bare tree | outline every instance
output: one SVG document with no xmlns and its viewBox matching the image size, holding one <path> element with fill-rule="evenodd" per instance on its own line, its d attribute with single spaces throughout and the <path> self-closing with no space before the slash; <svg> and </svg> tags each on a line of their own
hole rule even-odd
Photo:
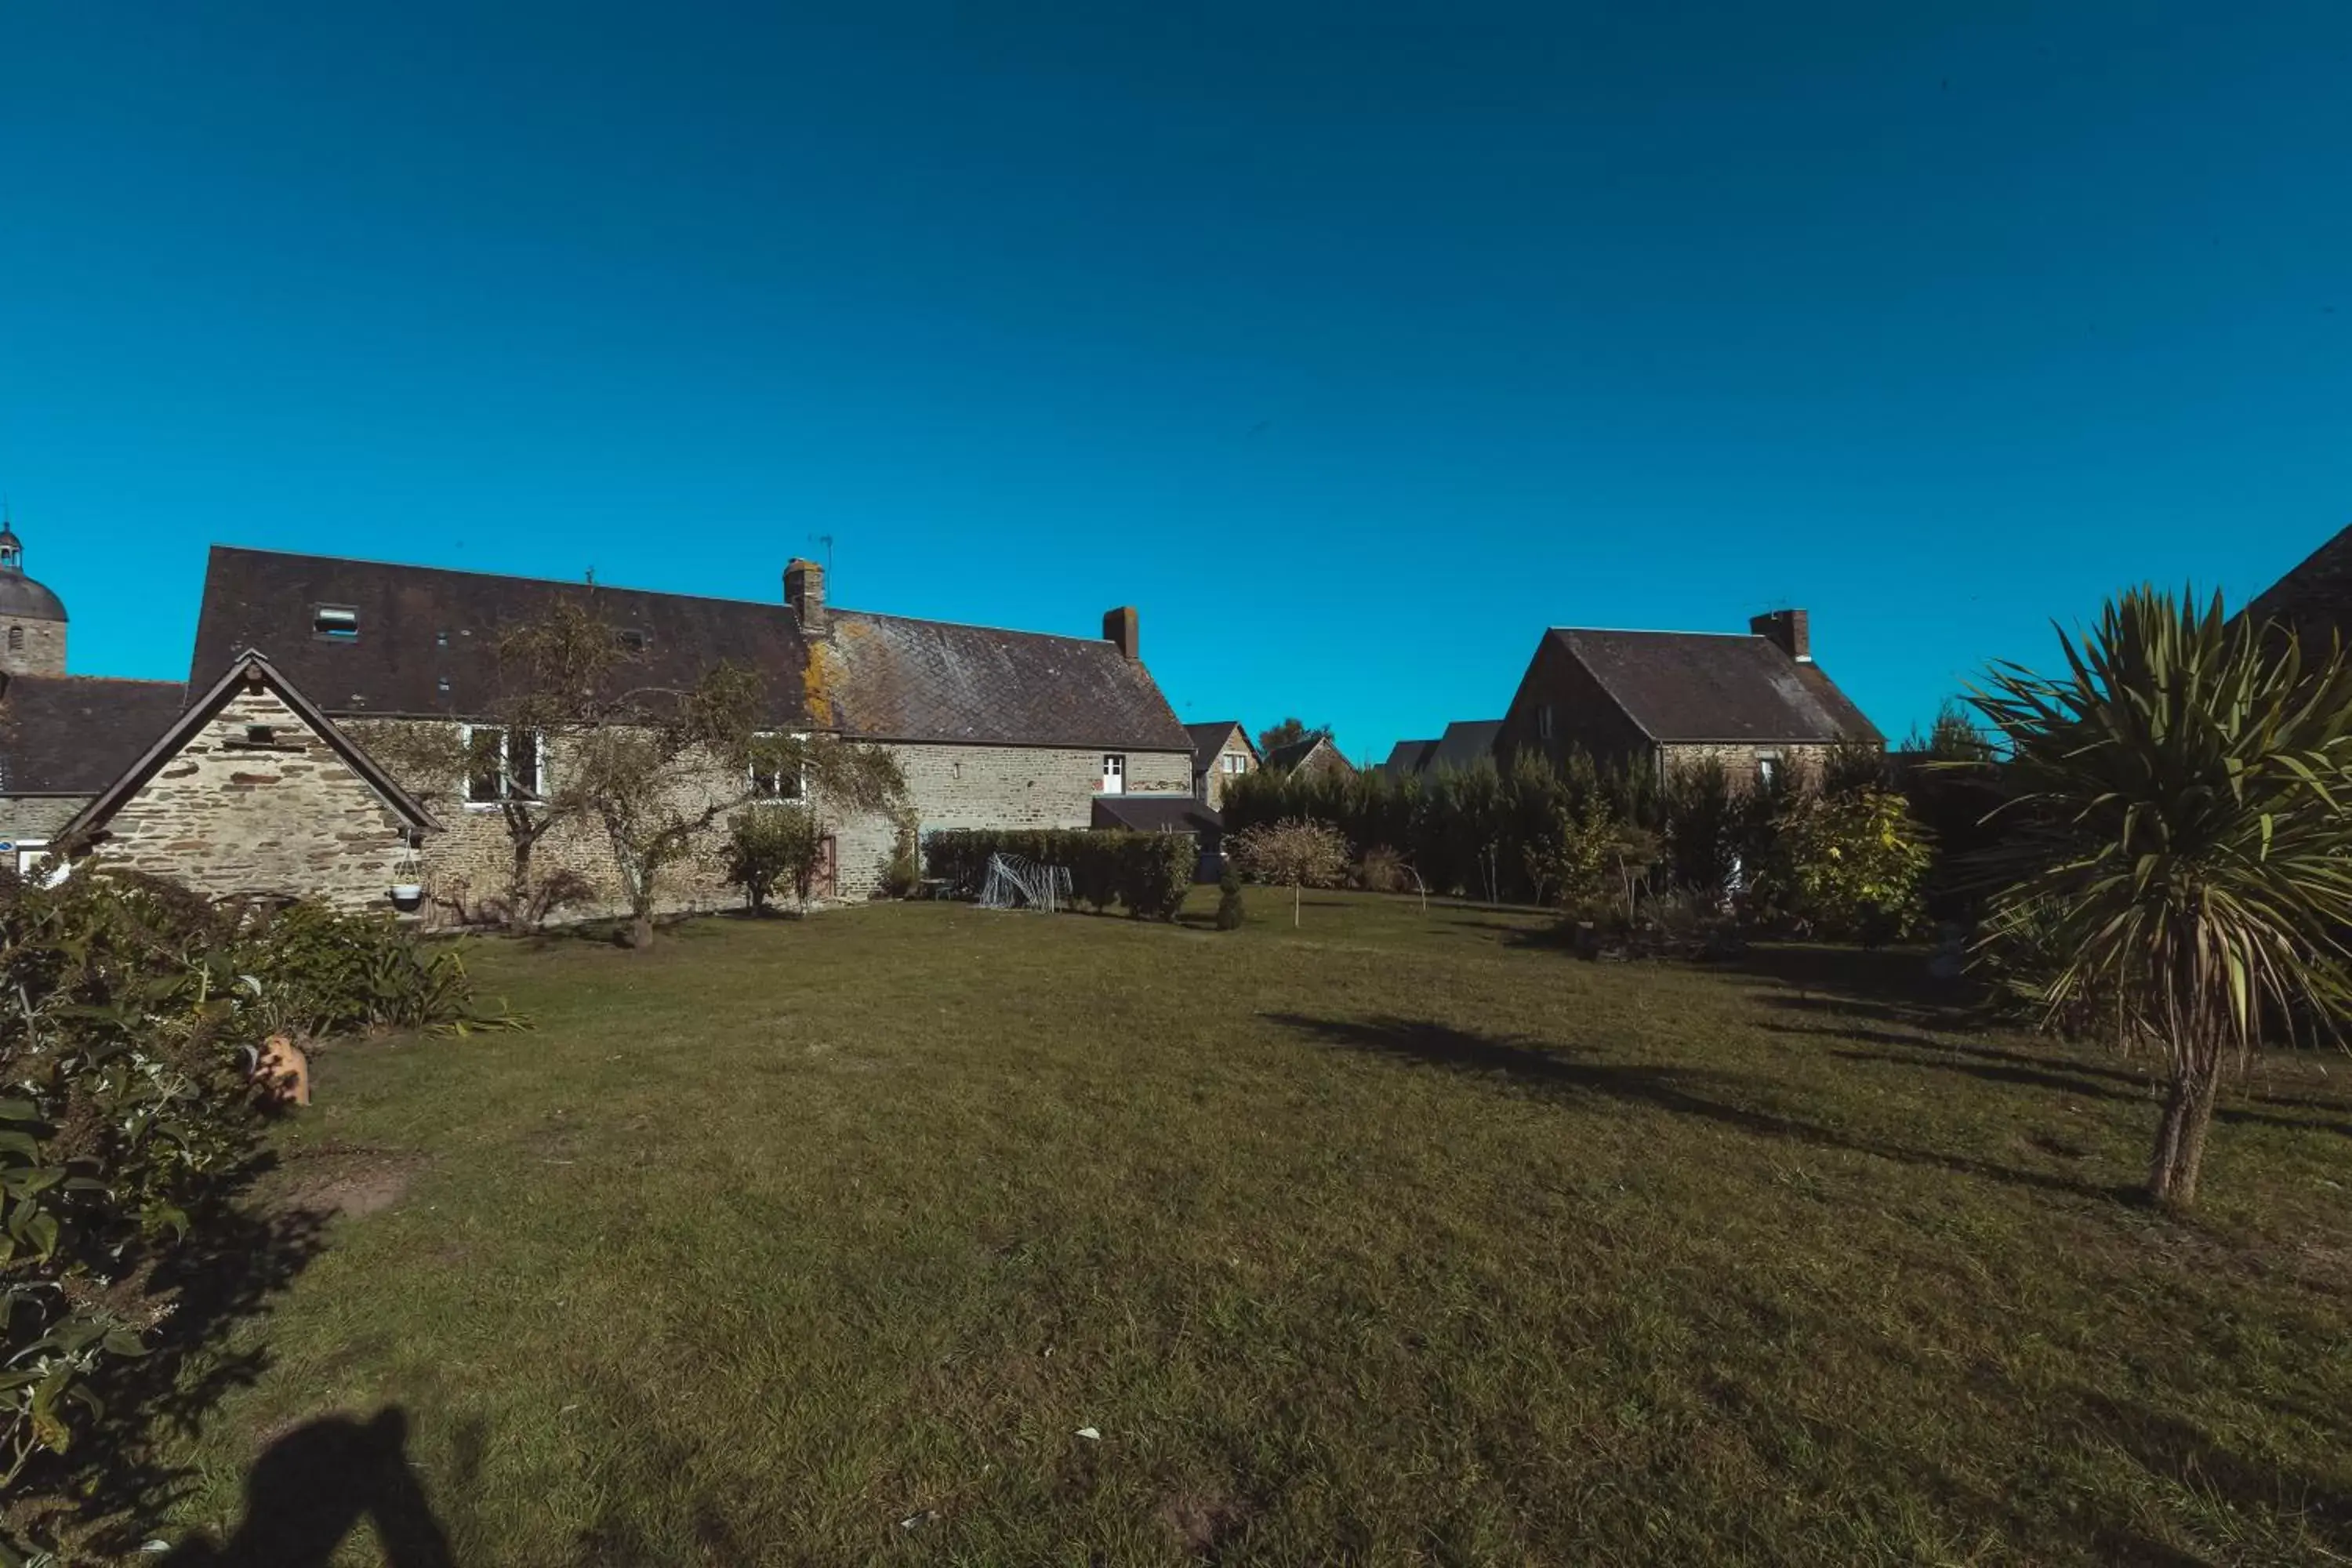
<svg viewBox="0 0 2352 1568">
<path fill-rule="evenodd" d="M 1269 883 L 1292 886 L 1294 893 L 1294 929 L 1299 924 L 1304 886 L 1332 886 L 1344 877 L 1348 868 L 1347 841 L 1332 826 L 1308 819 L 1291 818 L 1245 830 L 1228 842 L 1227 851 L 1245 871 Z"/>
</svg>

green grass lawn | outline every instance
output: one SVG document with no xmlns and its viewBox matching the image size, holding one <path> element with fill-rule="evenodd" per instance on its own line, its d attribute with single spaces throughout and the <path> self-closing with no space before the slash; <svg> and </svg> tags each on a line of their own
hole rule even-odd
<svg viewBox="0 0 2352 1568">
<path fill-rule="evenodd" d="M 700 921 L 645 956 L 574 942 L 475 950 L 482 986 L 537 1019 L 536 1033 L 346 1044 L 319 1057 L 316 1107 L 285 1124 L 281 1184 L 354 1200 L 320 1254 L 232 1343 L 263 1368 L 164 1458 L 189 1469 L 168 1535 L 233 1529 L 256 1456 L 314 1417 L 401 1407 L 423 1496 L 462 1563 L 2212 1563 L 2352 1561 L 2352 1088 L 2336 1061 L 2277 1060 L 2222 1112 L 2197 1224 L 2167 1221 L 2131 1202 L 2157 1110 L 2130 1063 L 1953 1027 L 1911 984 L 1918 955 L 1768 950 L 1736 969 L 1576 962 L 1512 913 L 1322 895 L 1294 934 L 1286 900 L 1260 892 L 1241 933 L 918 904 L 844 910 L 802 922 Z M 334 1562 L 379 1560 L 363 1529 Z"/>
</svg>

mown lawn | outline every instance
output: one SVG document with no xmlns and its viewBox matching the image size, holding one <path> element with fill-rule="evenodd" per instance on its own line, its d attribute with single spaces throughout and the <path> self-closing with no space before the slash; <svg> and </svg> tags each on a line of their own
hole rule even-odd
<svg viewBox="0 0 2352 1568">
<path fill-rule="evenodd" d="M 2014 1037 L 1962 1033 L 1911 984 L 1918 956 L 1780 949 L 1729 969 L 1575 962 L 1515 914 L 1323 896 L 1297 934 L 1263 894 L 1242 933 L 919 905 L 844 910 L 803 922 L 701 921 L 641 957 L 581 942 L 478 949 L 476 973 L 539 1023 L 534 1034 L 348 1044 L 318 1059 L 316 1107 L 286 1125 L 281 1184 L 358 1200 L 320 1254 L 235 1342 L 265 1368 L 167 1458 L 190 1469 L 168 1536 L 236 1527 L 247 1468 L 277 1439 L 280 1486 L 319 1417 L 402 1409 L 422 1500 L 464 1564 L 1415 1563 L 2306 1563 L 2352 1560 L 2352 1085 L 2336 1061 L 2277 1061 L 2223 1112 L 2199 1223 L 2168 1222 L 2129 1202 L 2156 1112 L 2130 1064 Z M 362 1529 L 334 1562 L 379 1560 Z"/>
</svg>

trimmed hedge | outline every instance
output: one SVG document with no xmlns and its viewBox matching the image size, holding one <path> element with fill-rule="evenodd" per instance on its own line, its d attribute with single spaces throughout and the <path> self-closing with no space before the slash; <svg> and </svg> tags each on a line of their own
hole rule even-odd
<svg viewBox="0 0 2352 1568">
<path fill-rule="evenodd" d="M 1183 834 L 1085 830 L 939 830 L 925 837 L 923 849 L 928 876 L 949 882 L 958 897 L 977 898 L 992 855 L 1004 853 L 1069 869 L 1075 900 L 1098 912 L 1118 903 L 1134 918 L 1173 921 L 1192 884 L 1199 851 L 1193 837 Z"/>
</svg>

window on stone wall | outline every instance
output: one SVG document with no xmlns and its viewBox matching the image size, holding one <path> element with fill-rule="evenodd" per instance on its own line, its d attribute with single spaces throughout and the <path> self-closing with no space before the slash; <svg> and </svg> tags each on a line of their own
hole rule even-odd
<svg viewBox="0 0 2352 1568">
<path fill-rule="evenodd" d="M 12 626 L 7 629 L 6 645 L 9 651 L 14 652 L 22 651 L 25 646 L 25 635 L 23 626 Z"/>
<path fill-rule="evenodd" d="M 461 740 L 467 758 L 466 802 L 468 805 L 488 806 L 516 799 L 541 799 L 545 787 L 540 735 L 529 731 L 513 731 L 489 727 L 467 726 L 461 728 Z"/>
<path fill-rule="evenodd" d="M 794 802 L 801 800 L 806 792 L 804 775 L 796 757 L 785 753 L 785 749 L 773 743 L 785 738 L 766 732 L 754 737 L 753 755 L 749 765 L 751 797 L 757 801 Z M 804 736 L 792 736 L 791 740 L 803 740 Z"/>
<path fill-rule="evenodd" d="M 1776 786 L 1783 777 L 1782 758 L 1778 752 L 1759 752 L 1756 755 L 1756 775 L 1759 785 L 1768 789 Z"/>
<path fill-rule="evenodd" d="M 1224 772 L 1230 774 L 1240 774 L 1247 770 L 1247 759 L 1243 753 L 1228 753 L 1222 758 Z"/>
<path fill-rule="evenodd" d="M 1124 754 L 1104 754 L 1099 793 L 1109 795 L 1124 794 L 1127 758 Z"/>
</svg>

